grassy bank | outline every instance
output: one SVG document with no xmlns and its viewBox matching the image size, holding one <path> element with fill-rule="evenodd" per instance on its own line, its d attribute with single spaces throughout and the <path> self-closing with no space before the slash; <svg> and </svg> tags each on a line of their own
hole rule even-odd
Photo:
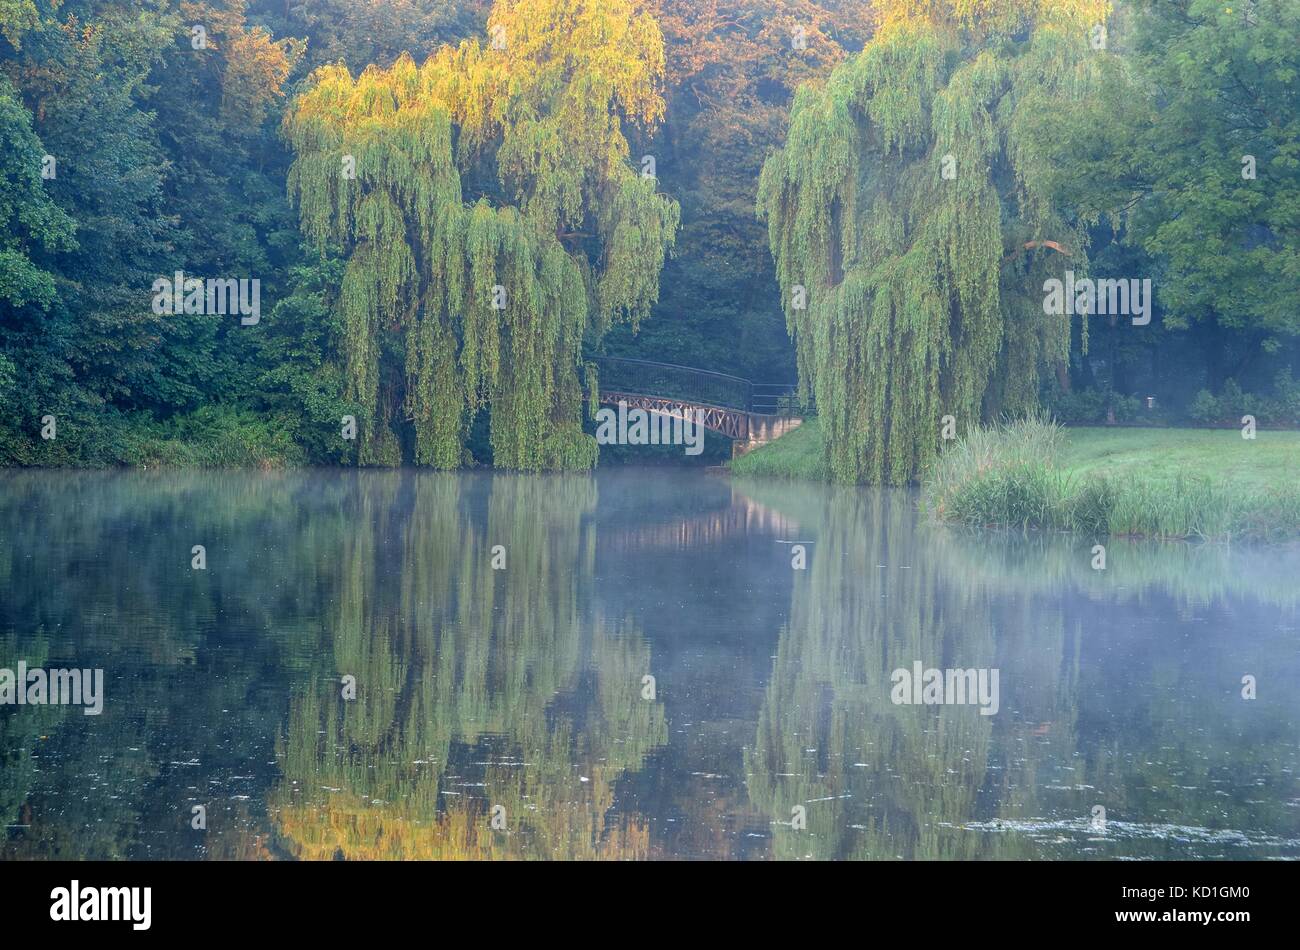
<svg viewBox="0 0 1300 950">
<path fill-rule="evenodd" d="M 823 435 L 818 419 L 812 416 L 797 428 L 776 440 L 728 463 L 734 475 L 829 481 L 829 472 L 826 466 Z"/>
<path fill-rule="evenodd" d="M 1263 430 L 1252 440 L 1243 439 L 1239 430 L 1112 428 L 1064 428 L 1039 420 L 974 431 L 946 450 L 923 484 L 922 505 L 936 519 L 978 526 L 1026 527 L 1078 531 L 1088 534 L 1164 538 L 1300 538 L 1300 433 Z M 731 463 L 736 475 L 825 480 L 824 441 L 815 417 L 793 432 Z"/>
<path fill-rule="evenodd" d="M 1260 431 L 1256 440 L 1244 440 L 1238 430 L 1064 428 L 1038 419 L 974 431 L 946 450 L 923 484 L 923 506 L 937 519 L 973 525 L 1028 527 L 1077 531 L 1100 537 L 1108 535 L 1165 538 L 1241 538 L 1274 540 L 1300 537 L 1300 433 Z"/>
</svg>

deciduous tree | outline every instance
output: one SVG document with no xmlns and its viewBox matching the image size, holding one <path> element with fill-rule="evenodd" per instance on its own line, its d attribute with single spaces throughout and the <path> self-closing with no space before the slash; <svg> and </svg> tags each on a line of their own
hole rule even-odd
<svg viewBox="0 0 1300 950">
<path fill-rule="evenodd" d="M 355 78 L 342 65 L 322 68 L 286 118 L 285 131 L 297 154 L 289 179 L 306 234 L 320 246 L 340 248 L 348 260 L 341 293 L 348 394 L 363 406 L 362 463 L 398 462 L 403 422 L 410 421 L 416 462 L 450 469 L 464 462 L 467 427 L 481 409 L 489 410 L 494 465 L 529 470 L 591 466 L 595 441 L 582 432 L 581 346 L 585 334 L 600 335 L 617 321 L 639 322 L 657 299 L 659 271 L 674 239 L 679 209 L 630 165 L 622 118 L 652 126 L 662 120 L 663 45 L 657 24 L 626 0 L 500 0 L 488 20 L 489 38 L 442 48 L 419 67 L 405 55 L 387 69 L 371 67 Z"/>
<path fill-rule="evenodd" d="M 1025 130 L 1026 121 L 1092 89 L 1106 53 L 1090 41 L 1110 10 L 1105 0 L 883 0 L 878 6 L 880 29 L 860 55 L 836 69 L 824 87 L 803 86 L 795 100 L 786 145 L 765 163 L 757 205 L 767 223 L 789 329 L 795 339 L 801 387 L 814 394 L 827 437 L 830 467 L 837 480 L 901 483 L 915 479 L 939 448 L 943 416 L 952 415 L 960 428 L 1003 410 L 1035 405 L 1039 366 L 1065 357 L 1069 343 L 1069 320 L 1043 316 L 1042 277 L 1063 260 L 1052 245 L 1069 251 L 1074 269 L 1085 270 L 1084 231 L 1047 199 L 1043 152 Z"/>
</svg>

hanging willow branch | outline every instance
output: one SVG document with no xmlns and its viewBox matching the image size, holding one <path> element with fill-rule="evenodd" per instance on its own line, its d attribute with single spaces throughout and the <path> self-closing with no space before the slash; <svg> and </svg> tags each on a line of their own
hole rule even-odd
<svg viewBox="0 0 1300 950">
<path fill-rule="evenodd" d="M 915 480 L 938 452 L 942 417 L 951 414 L 962 428 L 1001 412 L 1028 410 L 1037 400 L 1039 366 L 1068 357 L 1070 325 L 1043 315 L 1041 288 L 1049 263 L 1031 257 L 1004 268 L 1009 249 L 1064 236 L 1078 255 L 1073 267 L 1086 268 L 1086 235 L 1080 221 L 1068 221 L 1047 201 L 1038 118 L 1051 115 L 1054 102 L 1087 94 L 1106 54 L 1089 45 L 1089 29 L 1104 20 L 1109 6 L 1101 0 L 881 0 L 881 29 L 858 57 L 838 67 L 822 88 L 802 87 L 795 98 L 786 145 L 767 159 L 760 181 L 757 210 L 766 220 L 804 395 L 814 394 L 827 440 L 830 469 L 839 480 L 900 484 Z"/>
<path fill-rule="evenodd" d="M 658 299 L 658 276 L 677 229 L 679 208 L 630 166 L 620 115 L 650 127 L 662 119 L 663 40 L 655 23 L 626 0 L 499 0 L 488 21 L 491 43 L 471 41 L 437 51 L 420 67 L 405 55 L 386 70 L 371 66 L 355 79 L 341 64 L 319 69 L 285 118 L 284 131 L 296 154 L 288 182 L 305 233 L 322 248 L 332 248 L 348 259 L 339 300 L 348 395 L 366 407 L 359 458 L 364 465 L 400 462 L 398 430 L 405 419 L 413 430 L 416 462 L 448 469 L 465 463 L 468 426 L 479 409 L 489 410 L 494 465 L 525 470 L 591 467 L 596 443 L 582 432 L 582 391 L 578 375 L 583 334 L 599 334 L 619 320 L 640 321 Z M 491 156 L 507 202 L 465 201 L 462 176 Z M 581 250 L 567 250 L 558 235 L 590 233 Z"/>
</svg>

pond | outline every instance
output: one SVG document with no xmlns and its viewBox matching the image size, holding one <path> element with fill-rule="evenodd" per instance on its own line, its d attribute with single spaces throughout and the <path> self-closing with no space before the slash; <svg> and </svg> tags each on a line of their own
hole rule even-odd
<svg viewBox="0 0 1300 950">
<path fill-rule="evenodd" d="M 7 858 L 592 858 L 869 859 L 1300 858 L 1300 548 L 1107 542 L 1103 570 L 1092 538 L 957 531 L 925 522 L 911 493 L 731 479 L 688 469 L 618 468 L 587 477 L 395 471 L 7 473 L 0 477 L 0 669 L 103 671 L 101 705 L 0 704 L 0 856 Z"/>
</svg>

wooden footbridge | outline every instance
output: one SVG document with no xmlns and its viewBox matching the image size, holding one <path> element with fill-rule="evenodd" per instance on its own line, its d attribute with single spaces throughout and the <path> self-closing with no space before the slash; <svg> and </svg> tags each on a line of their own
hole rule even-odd
<svg viewBox="0 0 1300 950">
<path fill-rule="evenodd" d="M 628 407 L 683 420 L 700 418 L 707 429 L 732 440 L 734 458 L 799 426 L 802 420 L 796 398 L 796 387 L 789 383 L 763 383 L 709 370 L 646 360 L 611 357 L 596 357 L 599 373 L 598 402 L 609 405 L 624 403 Z"/>
</svg>

